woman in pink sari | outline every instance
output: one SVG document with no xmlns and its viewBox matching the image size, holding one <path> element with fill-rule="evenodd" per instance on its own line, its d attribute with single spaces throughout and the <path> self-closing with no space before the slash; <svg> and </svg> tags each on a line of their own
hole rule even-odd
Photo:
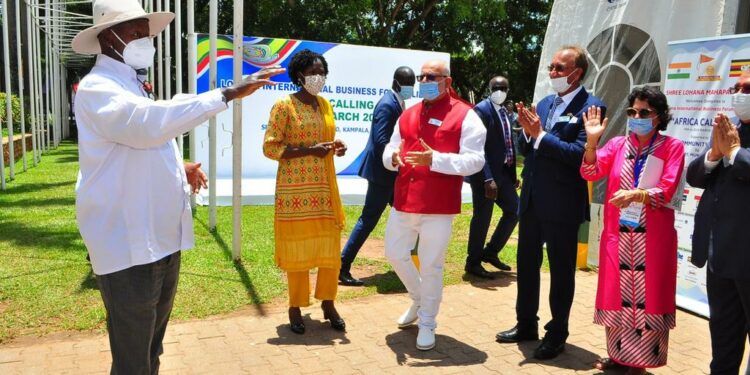
<svg viewBox="0 0 750 375">
<path fill-rule="evenodd" d="M 629 106 L 627 110 L 629 135 L 612 138 L 600 149 L 595 148 L 607 124 L 607 118 L 602 123 L 600 109 L 592 107 L 584 117 L 587 140 L 583 161 L 580 171 L 583 178 L 590 181 L 608 177 L 604 207 L 604 227 L 600 242 L 599 273 L 594 322 L 605 327 L 609 357 L 598 361 L 595 366 L 599 371 L 615 367 L 628 367 L 627 374 L 644 374 L 646 369 L 666 365 L 669 332 L 675 325 L 675 297 L 677 262 L 677 237 L 674 225 L 674 210 L 667 206 L 676 192 L 684 167 L 684 147 L 680 140 L 659 134 L 659 130 L 665 130 L 671 118 L 665 95 L 656 88 L 646 86 L 634 89 L 628 97 Z"/>
</svg>

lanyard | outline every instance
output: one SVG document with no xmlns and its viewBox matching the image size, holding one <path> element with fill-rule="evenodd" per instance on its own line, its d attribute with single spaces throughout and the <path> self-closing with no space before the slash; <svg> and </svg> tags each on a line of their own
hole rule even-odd
<svg viewBox="0 0 750 375">
<path fill-rule="evenodd" d="M 657 136 L 658 136 L 658 132 L 655 132 L 653 136 L 650 141 L 648 148 L 640 153 L 636 159 L 634 166 L 634 188 L 637 188 L 642 170 L 645 165 L 645 162 L 650 151 Z"/>
</svg>

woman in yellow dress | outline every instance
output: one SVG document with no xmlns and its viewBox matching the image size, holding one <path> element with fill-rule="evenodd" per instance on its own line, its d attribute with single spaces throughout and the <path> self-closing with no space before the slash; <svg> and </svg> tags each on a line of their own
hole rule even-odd
<svg viewBox="0 0 750 375">
<path fill-rule="evenodd" d="M 301 88 L 298 92 L 280 98 L 273 106 L 264 139 L 263 149 L 265 156 L 279 162 L 276 181 L 275 212 L 275 260 L 277 265 L 287 273 L 289 296 L 289 312 L 290 328 L 294 333 L 303 334 L 306 329 L 299 308 L 309 306 L 309 270 L 318 267 L 315 298 L 321 300 L 325 319 L 329 320 L 334 330 L 345 331 L 345 323 L 334 307 L 340 263 L 340 251 L 341 231 L 344 225 L 344 215 L 337 186 L 333 156 L 343 156 L 347 150 L 345 144 L 338 139 L 334 140 L 335 128 L 332 108 L 327 99 L 317 95 L 324 87 L 328 69 L 327 63 L 322 55 L 306 49 L 294 55 L 288 67 L 288 74 L 292 82 Z"/>
</svg>

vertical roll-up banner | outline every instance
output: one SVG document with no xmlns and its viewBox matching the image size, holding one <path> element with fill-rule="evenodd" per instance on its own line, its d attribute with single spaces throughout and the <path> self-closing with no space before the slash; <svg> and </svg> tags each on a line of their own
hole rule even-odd
<svg viewBox="0 0 750 375">
<path fill-rule="evenodd" d="M 332 104 L 336 125 L 336 137 L 347 143 L 348 151 L 344 157 L 334 159 L 342 190 L 352 186 L 360 191 L 349 191 L 362 199 L 347 200 L 347 196 L 342 196 L 344 203 L 362 202 L 366 191 L 366 182 L 354 185 L 340 182 L 342 178 L 360 179 L 357 174 L 368 139 L 374 107 L 380 98 L 391 88 L 394 71 L 401 66 L 411 67 L 418 75 L 423 62 L 435 59 L 451 61 L 448 53 L 352 45 L 277 38 L 253 37 L 244 37 L 243 60 L 243 75 L 249 75 L 267 66 L 278 65 L 286 68 L 296 52 L 306 49 L 322 54 L 328 63 L 329 73 L 325 86 L 320 94 Z M 276 86 L 266 86 L 250 96 L 243 99 L 243 156 L 242 163 L 243 191 L 243 203 L 272 204 L 277 162 L 266 158 L 262 152 L 263 138 L 272 106 L 279 97 L 297 92 L 299 88 L 292 83 L 286 73 L 273 78 Z M 231 140 L 232 118 L 231 109 L 217 114 L 217 177 L 218 205 L 230 205 L 232 166 Z M 232 85 L 232 36 L 218 35 L 218 66 L 217 87 L 224 87 Z M 197 40 L 197 93 L 208 91 L 208 35 L 199 34 Z M 208 134 L 206 126 L 199 126 L 196 130 L 196 160 L 203 162 L 204 168 L 208 167 Z M 252 197 L 259 185 L 268 187 L 263 195 Z M 406 101 L 407 107 L 417 103 L 419 99 L 415 98 Z"/>
<path fill-rule="evenodd" d="M 584 47 L 588 54 L 589 70 L 584 80 L 584 87 L 605 102 L 608 108 L 609 125 L 601 141 L 600 146 L 613 137 L 625 133 L 626 121 L 624 110 L 627 106 L 626 99 L 632 88 L 645 85 L 657 86 L 663 91 L 669 63 L 668 41 L 710 37 L 733 33 L 737 15 L 738 0 L 556 0 L 553 6 L 542 50 L 534 97 L 534 103 L 552 93 L 549 83 L 547 68 L 556 50 L 565 45 L 574 44 Z M 606 182 L 601 181 L 593 184 L 591 219 L 588 236 L 588 264 L 598 265 L 599 241 L 601 233 Z M 677 208 L 682 201 L 678 197 L 673 202 Z M 702 314 L 699 310 L 688 307 L 682 306 Z"/>
</svg>

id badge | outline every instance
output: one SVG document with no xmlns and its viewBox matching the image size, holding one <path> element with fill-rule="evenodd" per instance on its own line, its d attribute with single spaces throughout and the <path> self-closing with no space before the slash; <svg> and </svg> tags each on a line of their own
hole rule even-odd
<svg viewBox="0 0 750 375">
<path fill-rule="evenodd" d="M 643 207 L 643 203 L 631 203 L 629 206 L 620 210 L 620 218 L 619 220 L 620 224 L 635 228 L 639 226 L 640 217 Z"/>
<path fill-rule="evenodd" d="M 442 121 L 434 118 L 430 118 L 428 121 L 428 124 L 439 127 L 442 123 Z"/>
</svg>

